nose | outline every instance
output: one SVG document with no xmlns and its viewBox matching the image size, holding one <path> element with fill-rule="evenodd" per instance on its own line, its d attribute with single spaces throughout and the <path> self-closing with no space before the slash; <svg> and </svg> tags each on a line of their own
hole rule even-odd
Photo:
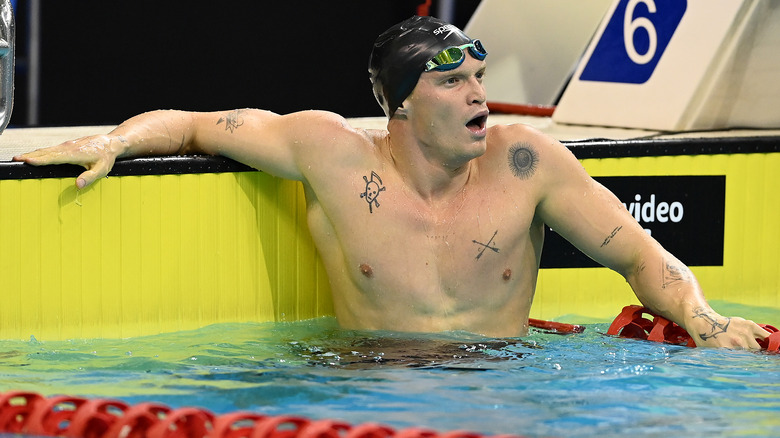
<svg viewBox="0 0 780 438">
<path fill-rule="evenodd" d="M 470 81 L 471 87 L 469 97 L 469 102 L 472 104 L 483 105 L 486 101 L 486 91 L 484 85 L 481 80 L 473 76 Z"/>
</svg>

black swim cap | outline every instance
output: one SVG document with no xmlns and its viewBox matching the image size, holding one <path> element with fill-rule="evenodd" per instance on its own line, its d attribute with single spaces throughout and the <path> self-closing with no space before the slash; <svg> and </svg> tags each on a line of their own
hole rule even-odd
<svg viewBox="0 0 780 438">
<path fill-rule="evenodd" d="M 450 47 L 463 45 L 472 41 L 462 31 L 453 25 L 432 17 L 414 16 L 384 31 L 376 40 L 369 59 L 369 71 L 375 97 L 387 116 L 391 117 L 416 86 L 420 76 L 425 70 L 426 63 L 440 52 Z"/>
</svg>

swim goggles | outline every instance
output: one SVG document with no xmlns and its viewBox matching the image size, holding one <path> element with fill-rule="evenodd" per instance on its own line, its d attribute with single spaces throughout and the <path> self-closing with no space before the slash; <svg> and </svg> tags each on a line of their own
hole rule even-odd
<svg viewBox="0 0 780 438">
<path fill-rule="evenodd" d="M 472 56 L 478 60 L 484 60 L 487 55 L 487 52 L 482 44 L 477 38 L 468 43 L 460 46 L 455 46 L 447 48 L 440 52 L 429 61 L 426 64 L 424 72 L 428 72 L 432 70 L 445 71 L 457 68 L 462 64 L 465 58 L 465 49 L 468 49 Z"/>
</svg>

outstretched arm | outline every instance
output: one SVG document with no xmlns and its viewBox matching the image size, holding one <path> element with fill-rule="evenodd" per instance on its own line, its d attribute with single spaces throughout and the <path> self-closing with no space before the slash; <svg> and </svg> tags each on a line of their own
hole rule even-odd
<svg viewBox="0 0 780 438">
<path fill-rule="evenodd" d="M 697 345 L 736 348 L 760 348 L 755 338 L 763 339 L 770 334 L 751 321 L 740 318 L 727 318 L 718 314 L 709 306 L 695 277 L 688 267 L 667 251 L 642 229 L 614 195 L 588 175 L 573 155 L 560 144 L 541 135 L 536 139 L 544 153 L 538 164 L 544 167 L 541 199 L 538 210 L 545 223 L 599 263 L 613 269 L 624 276 L 641 302 L 652 311 L 682 326 L 693 338 Z"/>
<path fill-rule="evenodd" d="M 298 180 L 302 179 L 299 159 L 307 154 L 300 153 L 314 145 L 322 138 L 341 125 L 342 119 L 334 114 L 323 112 L 309 111 L 281 116 L 271 112 L 253 109 L 241 109 L 232 111 L 201 113 L 166 110 L 149 112 L 131 118 L 107 134 L 86 137 L 14 157 L 14 161 L 21 161 L 34 165 L 62 164 L 67 163 L 80 165 L 88 169 L 77 178 L 77 187 L 82 188 L 107 175 L 117 159 L 144 156 L 156 156 L 190 154 L 223 155 L 277 176 Z"/>
</svg>

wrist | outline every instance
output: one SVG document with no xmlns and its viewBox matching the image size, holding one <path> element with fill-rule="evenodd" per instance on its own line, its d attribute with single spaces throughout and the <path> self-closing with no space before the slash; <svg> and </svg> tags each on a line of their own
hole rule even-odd
<svg viewBox="0 0 780 438">
<path fill-rule="evenodd" d="M 688 311 L 686 319 L 686 330 L 699 344 L 699 340 L 706 342 L 720 337 L 725 334 L 729 327 L 732 318 L 723 317 L 708 306 L 698 306 L 693 308 Z"/>
<path fill-rule="evenodd" d="M 110 152 L 115 158 L 119 158 L 124 156 L 128 154 L 130 147 L 130 143 L 126 136 L 121 134 L 112 133 L 107 137 L 109 137 L 108 148 Z"/>
</svg>

